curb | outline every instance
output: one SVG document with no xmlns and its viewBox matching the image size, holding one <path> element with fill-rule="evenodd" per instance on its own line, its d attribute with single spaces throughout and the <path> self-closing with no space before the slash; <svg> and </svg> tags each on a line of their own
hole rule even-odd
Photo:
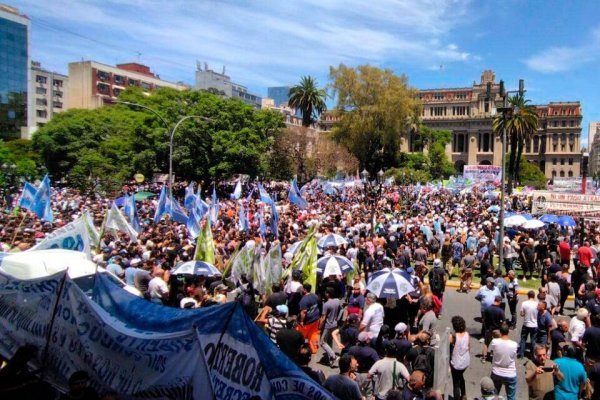
<svg viewBox="0 0 600 400">
<path fill-rule="evenodd" d="M 450 287 L 453 288 L 459 288 L 460 286 L 460 282 L 452 280 L 448 280 L 446 283 L 446 288 Z M 518 292 L 519 295 L 524 295 L 526 296 L 529 291 L 535 289 L 519 289 Z M 471 286 L 471 290 L 475 290 L 479 289 L 481 285 L 478 283 L 472 283 Z M 566 299 L 573 301 L 575 296 L 571 295 Z"/>
</svg>

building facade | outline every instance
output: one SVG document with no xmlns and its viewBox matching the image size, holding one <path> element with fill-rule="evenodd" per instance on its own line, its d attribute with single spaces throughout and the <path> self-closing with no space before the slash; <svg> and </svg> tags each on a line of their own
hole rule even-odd
<svg viewBox="0 0 600 400">
<path fill-rule="evenodd" d="M 42 68 L 39 62 L 33 61 L 31 65 L 31 74 L 32 78 L 30 83 L 29 90 L 33 96 L 33 122 L 36 129 L 46 124 L 52 118 L 54 114 L 64 111 L 68 108 L 67 103 L 68 76 L 59 73 L 46 70 Z"/>
<path fill-rule="evenodd" d="M 433 129 L 452 131 L 452 141 L 446 146 L 446 154 L 460 174 L 465 165 L 501 165 L 501 140 L 492 132 L 492 121 L 496 111 L 495 105 L 502 100 L 499 95 L 500 85 L 496 82 L 493 71 L 488 70 L 483 72 L 479 83 L 474 82 L 471 87 L 420 90 L 419 97 L 423 103 L 422 118 L 423 123 Z M 547 178 L 558 177 L 577 177 L 581 175 L 581 127 L 582 113 L 580 102 L 550 102 L 549 104 L 536 106 L 539 118 L 539 127 L 537 132 L 531 136 L 525 145 L 523 154 L 528 161 L 538 165 Z M 407 152 L 422 151 L 416 147 L 416 138 L 409 135 L 401 139 L 401 150 Z M 489 82 L 491 86 L 491 99 L 487 100 L 487 86 Z"/>
<path fill-rule="evenodd" d="M 205 62 L 204 67 L 199 62 L 197 64 L 195 89 L 202 90 L 208 90 L 213 91 L 217 94 L 230 98 L 238 99 L 260 110 L 262 100 L 260 96 L 249 93 L 246 87 L 231 81 L 231 77 L 225 74 L 225 69 L 224 67 L 221 73 L 211 70 Z"/>
<path fill-rule="evenodd" d="M 282 86 L 278 87 L 267 87 L 267 94 L 268 98 L 270 98 L 274 100 L 275 107 L 287 106 L 289 101 L 289 94 L 290 86 Z"/>
<path fill-rule="evenodd" d="M 597 179 L 600 171 L 600 122 L 592 122 L 589 124 L 588 135 L 589 164 L 589 175 Z"/>
<path fill-rule="evenodd" d="M 34 126 L 32 107 L 32 94 L 28 89 L 31 78 L 30 67 L 30 21 L 28 17 L 19 13 L 17 9 L 0 3 L 0 133 L 6 138 L 16 138 L 21 137 L 28 138 L 30 129 Z"/>
<path fill-rule="evenodd" d="M 136 63 L 129 63 L 112 66 L 93 61 L 69 63 L 68 108 L 76 108 L 93 109 L 110 103 L 117 98 L 120 93 L 129 87 L 140 87 L 148 93 L 163 87 L 167 87 L 179 90 L 190 89 L 187 85 L 162 80 L 150 70 L 148 66 Z"/>
</svg>

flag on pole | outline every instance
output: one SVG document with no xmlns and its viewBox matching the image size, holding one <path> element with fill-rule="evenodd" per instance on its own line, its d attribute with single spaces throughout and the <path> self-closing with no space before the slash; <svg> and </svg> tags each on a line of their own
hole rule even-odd
<svg viewBox="0 0 600 400">
<path fill-rule="evenodd" d="M 88 210 L 87 212 L 87 209 L 84 213 L 85 220 L 85 224 L 87 231 L 91 244 L 95 247 L 97 247 L 100 241 L 100 235 L 99 231 L 95 228 L 94 222 Z"/>
<path fill-rule="evenodd" d="M 195 239 L 199 236 L 201 229 L 201 221 L 207 211 L 202 212 L 202 208 L 198 205 L 199 206 L 191 208 L 186 225 L 190 236 Z"/>
<path fill-rule="evenodd" d="M 249 223 L 246 217 L 246 215 L 244 207 L 242 203 L 241 204 L 240 202 L 238 227 L 240 231 L 245 231 L 246 233 L 249 229 Z"/>
<path fill-rule="evenodd" d="M 296 193 L 300 196 L 301 196 L 301 191 L 299 187 L 298 188 L 297 180 L 297 176 L 294 176 L 293 180 L 292 181 L 292 185 Z"/>
<path fill-rule="evenodd" d="M 216 224 L 218 217 L 220 205 L 217 197 L 215 188 L 213 185 L 213 191 L 211 196 L 210 217 L 212 224 Z"/>
<path fill-rule="evenodd" d="M 194 192 L 193 182 L 190 182 L 188 186 L 185 190 L 184 207 L 188 209 L 188 210 L 194 207 L 194 204 L 196 200 L 196 196 Z"/>
<path fill-rule="evenodd" d="M 294 183 L 293 182 L 290 184 L 290 188 L 288 194 L 288 199 L 291 203 L 295 204 L 298 208 L 303 209 L 307 209 L 308 205 L 307 201 L 302 198 L 299 193 L 299 192 L 296 191 Z"/>
<path fill-rule="evenodd" d="M 269 204 L 273 203 L 273 201 L 268 193 L 265 189 L 260 182 L 258 184 L 260 200 L 264 203 Z"/>
<path fill-rule="evenodd" d="M 266 227 L 264 217 L 264 212 L 262 208 L 261 208 L 259 212 L 259 233 L 262 238 L 265 238 L 266 236 Z"/>
<path fill-rule="evenodd" d="M 181 224 L 187 224 L 188 216 L 177 200 L 171 197 L 167 200 L 167 204 L 166 206 L 167 212 L 171 217 L 175 221 Z"/>
<path fill-rule="evenodd" d="M 104 230 L 114 230 L 122 232 L 126 234 L 130 237 L 131 241 L 136 242 L 138 234 L 134 229 L 127 221 L 114 203 L 113 203 L 105 218 Z"/>
<path fill-rule="evenodd" d="M 278 241 L 277 244 L 273 245 L 270 249 L 267 255 L 267 262 L 269 278 L 271 284 L 277 284 L 281 281 L 283 267 L 282 264 L 282 256 L 281 247 Z"/>
<path fill-rule="evenodd" d="M 138 214 L 134 195 L 131 195 L 127 200 L 123 209 L 124 214 L 126 215 L 131 225 L 135 230 L 138 234 L 141 230 L 141 226 Z"/>
<path fill-rule="evenodd" d="M 51 194 L 50 181 L 48 175 L 45 175 L 40 185 L 35 194 L 31 210 L 42 220 L 49 222 L 54 222 L 53 214 L 51 208 Z"/>
<path fill-rule="evenodd" d="M 239 200 L 242 194 L 242 191 L 241 180 L 238 180 L 234 190 L 232 194 L 231 195 L 231 199 L 238 200 Z"/>
<path fill-rule="evenodd" d="M 274 202 L 272 203 L 271 204 L 271 215 L 270 226 L 272 234 L 276 237 L 279 237 L 278 229 L 278 225 L 279 217 L 275 202 Z"/>
<path fill-rule="evenodd" d="M 197 261 L 204 261 L 211 264 L 215 265 L 215 248 L 210 221 L 211 220 L 207 219 L 206 220 L 198 238 L 195 251 L 194 258 Z"/>
<path fill-rule="evenodd" d="M 163 184 L 163 186 L 160 193 L 157 207 L 155 213 L 154 219 L 154 223 L 156 224 L 160 221 L 162 217 L 167 211 L 167 197 L 166 188 Z"/>
<path fill-rule="evenodd" d="M 31 209 L 34 203 L 35 198 L 37 190 L 33 185 L 26 181 L 25 183 L 21 197 L 18 202 L 18 206 L 22 208 Z"/>
<path fill-rule="evenodd" d="M 233 282 L 237 284 L 237 283 L 241 282 L 241 276 L 245 276 L 248 278 L 252 278 L 252 274 L 256 248 L 246 243 L 246 245 L 232 258 L 231 263 L 231 278 Z"/>
<path fill-rule="evenodd" d="M 311 292 L 315 293 L 316 288 L 317 268 L 317 243 L 315 235 L 317 230 L 317 226 L 315 223 L 311 228 L 307 236 L 302 241 L 291 263 L 291 270 L 301 270 L 303 274 L 303 282 L 311 284 Z"/>
</svg>

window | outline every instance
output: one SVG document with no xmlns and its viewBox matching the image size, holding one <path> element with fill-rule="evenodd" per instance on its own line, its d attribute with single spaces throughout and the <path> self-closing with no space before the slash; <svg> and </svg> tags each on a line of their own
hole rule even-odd
<svg viewBox="0 0 600 400">
<path fill-rule="evenodd" d="M 557 165 L 557 159 L 555 158 L 553 158 L 552 163 L 553 165 Z"/>
<path fill-rule="evenodd" d="M 560 171 L 560 177 L 564 177 L 565 176 L 565 172 L 564 171 Z"/>
<path fill-rule="evenodd" d="M 110 76 L 108 72 L 106 72 L 98 70 L 97 72 L 97 76 L 99 80 L 105 81 L 109 80 L 109 76 Z"/>
<path fill-rule="evenodd" d="M 47 111 L 45 110 L 36 110 L 36 116 L 39 118 L 47 118 Z"/>
<path fill-rule="evenodd" d="M 468 115 L 468 107 L 464 106 L 456 106 L 452 107 L 452 115 L 457 115 L 459 116 Z"/>
<path fill-rule="evenodd" d="M 563 158 L 560 159 L 560 164 L 563 165 L 565 165 L 565 159 Z"/>
<path fill-rule="evenodd" d="M 561 150 L 563 153 L 566 149 L 566 145 L 565 144 L 561 144 Z"/>
<path fill-rule="evenodd" d="M 554 127 L 558 127 L 558 121 L 554 121 L 553 125 Z"/>
<path fill-rule="evenodd" d="M 62 109 L 63 107 L 63 103 L 61 102 L 55 102 L 57 101 L 53 102 L 53 108 Z"/>
<path fill-rule="evenodd" d="M 435 93 L 433 96 L 434 100 L 443 100 L 444 96 L 442 93 Z"/>
<path fill-rule="evenodd" d="M 63 82 L 62 80 L 58 80 L 54 79 L 53 81 L 53 85 L 57 87 L 61 87 L 63 86 Z"/>
<path fill-rule="evenodd" d="M 491 139 L 492 134 L 490 133 L 479 133 L 478 150 L 480 152 L 491 152 L 492 150 L 492 137 Z"/>
<path fill-rule="evenodd" d="M 97 86 L 97 91 L 100 93 L 105 94 L 109 94 L 110 90 L 110 89 L 109 85 L 102 83 L 98 83 Z"/>
<path fill-rule="evenodd" d="M 53 92 L 54 96 L 55 96 L 59 98 L 62 98 L 63 96 L 63 92 L 59 91 L 55 91 Z"/>
<path fill-rule="evenodd" d="M 466 99 L 466 94 L 464 93 L 457 93 L 456 95 L 456 99 Z"/>
<path fill-rule="evenodd" d="M 573 172 L 572 171 L 568 171 L 568 175 L 569 177 L 573 177 Z"/>
<path fill-rule="evenodd" d="M 112 91 L 114 96 L 118 97 L 119 95 L 122 91 L 122 89 L 117 88 L 113 88 L 113 90 Z"/>
<path fill-rule="evenodd" d="M 571 165 L 573 165 L 573 160 L 574 162 L 573 158 L 569 158 L 568 160 L 568 164 Z"/>
<path fill-rule="evenodd" d="M 47 100 L 45 99 L 38 99 L 40 98 L 36 99 L 36 105 L 41 106 L 46 106 L 47 104 Z"/>
<path fill-rule="evenodd" d="M 572 132 L 569 136 L 569 141 L 572 142 L 575 140 L 575 136 Z"/>
<path fill-rule="evenodd" d="M 572 120 L 570 122 L 570 127 L 575 127 L 575 122 L 576 121 Z"/>
<path fill-rule="evenodd" d="M 47 78 L 43 76 L 37 75 L 36 76 L 36 82 L 39 83 L 46 84 L 47 82 Z"/>
<path fill-rule="evenodd" d="M 555 142 L 558 141 L 558 134 L 554 133 L 552 139 L 553 137 L 553 141 Z"/>
<path fill-rule="evenodd" d="M 36 87 L 36 94 L 45 94 L 47 93 L 47 89 L 39 87 Z"/>
<path fill-rule="evenodd" d="M 120 75 L 114 75 L 113 78 L 114 83 L 120 85 L 122 85 L 125 81 L 125 77 L 124 77 Z"/>
<path fill-rule="evenodd" d="M 535 153 L 537 153 L 541 150 L 539 149 L 540 143 L 540 137 L 536 135 L 533 139 L 533 152 Z"/>
<path fill-rule="evenodd" d="M 150 91 L 151 89 L 151 84 L 145 82 L 141 82 L 141 87 L 142 87 L 144 91 Z"/>
<path fill-rule="evenodd" d="M 138 81 L 135 80 L 131 78 L 128 78 L 128 86 L 137 86 L 139 85 Z"/>
<path fill-rule="evenodd" d="M 561 141 L 564 142 L 567 140 L 567 136 L 566 133 L 562 133 L 561 136 Z"/>
<path fill-rule="evenodd" d="M 574 144 L 570 144 L 569 147 L 571 152 L 575 151 L 574 150 Z"/>
<path fill-rule="evenodd" d="M 553 170 L 552 172 L 552 176 L 555 177 L 556 177 L 557 173 L 557 172 Z"/>
<path fill-rule="evenodd" d="M 484 103 L 484 112 L 487 113 L 489 112 L 489 103 L 490 102 L 486 101 Z"/>
<path fill-rule="evenodd" d="M 458 153 L 463 153 L 468 152 L 468 134 L 464 133 L 455 133 L 453 136 L 453 152 Z"/>
</svg>

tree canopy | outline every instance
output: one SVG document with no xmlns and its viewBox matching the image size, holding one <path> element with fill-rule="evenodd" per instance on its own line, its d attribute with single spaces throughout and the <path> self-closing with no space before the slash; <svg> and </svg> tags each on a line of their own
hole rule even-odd
<svg viewBox="0 0 600 400">
<path fill-rule="evenodd" d="M 191 115 L 203 117 L 209 120 L 190 118 L 182 122 L 173 137 L 173 164 L 174 174 L 177 178 L 198 180 L 223 179 L 237 173 L 244 173 L 252 176 L 269 175 L 268 160 L 274 142 L 284 125 L 282 115 L 274 111 L 256 109 L 238 100 L 226 99 L 204 91 L 180 91 L 164 88 L 146 96 L 140 88 L 133 88 L 122 92 L 118 100 L 142 105 L 158 112 L 168 126 L 156 115 L 141 107 L 120 104 L 91 110 L 71 110 L 57 115 L 34 135 L 33 143 L 54 179 L 66 178 L 68 182 L 81 187 L 94 187 L 94 181 L 107 190 L 117 182 L 121 182 L 139 172 L 147 176 L 168 171 L 170 131 L 181 118 Z"/>
<path fill-rule="evenodd" d="M 304 127 L 308 127 L 318 119 L 319 115 L 327 109 L 325 101 L 327 94 L 326 90 L 317 88 L 317 82 L 313 77 L 307 76 L 303 76 L 299 84 L 292 87 L 289 91 L 289 106 L 299 110 L 302 114 L 302 124 Z"/>
<path fill-rule="evenodd" d="M 334 139 L 346 146 L 359 160 L 361 169 L 366 167 L 372 174 L 382 168 L 396 167 L 401 138 L 408 130 L 415 117 L 420 115 L 421 105 L 415 89 L 409 86 L 407 76 L 397 76 L 390 70 L 364 65 L 353 68 L 341 64 L 336 68 L 330 67 L 331 86 L 336 97 L 335 114 L 340 117 L 339 123 L 334 127 L 332 135 Z"/>
</svg>

